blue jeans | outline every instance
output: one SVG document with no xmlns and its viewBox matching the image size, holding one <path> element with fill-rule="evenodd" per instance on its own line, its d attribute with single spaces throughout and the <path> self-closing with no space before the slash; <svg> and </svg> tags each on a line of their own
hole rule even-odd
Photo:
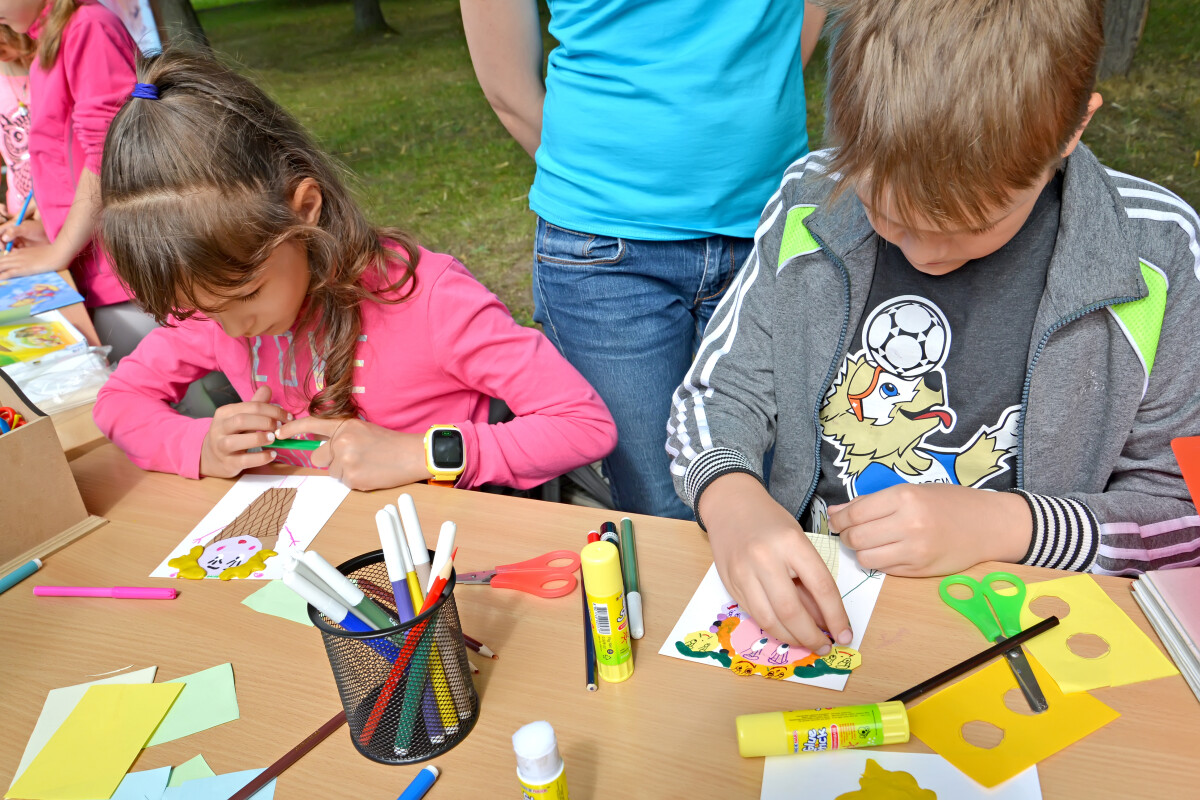
<svg viewBox="0 0 1200 800">
<path fill-rule="evenodd" d="M 610 482 L 614 507 L 622 511 L 685 519 L 693 518 L 691 510 L 675 495 L 665 445 L 672 395 L 690 367 L 705 326 L 737 269 L 750 253 L 752 240 L 719 236 L 683 241 L 642 241 L 586 234 L 564 229 L 538 218 L 533 269 L 534 316 L 554 344 L 602 396 L 616 421 L 619 439 L 616 449 L 604 461 L 604 470 Z"/>
</svg>

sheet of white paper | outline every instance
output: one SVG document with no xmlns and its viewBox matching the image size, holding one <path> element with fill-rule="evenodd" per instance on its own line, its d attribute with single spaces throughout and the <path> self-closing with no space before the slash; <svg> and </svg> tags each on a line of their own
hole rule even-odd
<svg viewBox="0 0 1200 800">
<path fill-rule="evenodd" d="M 280 555 L 297 554 L 305 550 L 351 490 L 334 478 L 322 476 L 289 476 L 243 475 L 183 541 L 179 543 L 149 577 L 176 577 L 178 570 L 167 565 L 169 560 L 188 553 L 191 548 L 204 545 L 219 536 L 222 530 L 257 498 L 270 488 L 294 488 L 298 490 L 278 539 L 271 549 Z M 282 578 L 282 558 L 273 557 L 266 560 L 266 568 L 252 574 L 250 578 L 269 580 Z"/>
<path fill-rule="evenodd" d="M 714 564 L 710 568 L 659 652 L 663 655 L 723 668 L 716 660 L 691 658 L 680 653 L 676 647 L 690 632 L 708 630 L 726 605 L 733 599 L 723 585 Z M 883 573 L 863 569 L 857 562 L 854 552 L 843 545 L 840 549 L 839 571 L 837 581 L 854 635 L 850 648 L 858 650 L 880 592 L 884 577 Z M 812 678 L 788 677 L 789 681 L 842 691 L 848 679 L 848 675 L 824 675 Z M 739 625 L 749 623 L 754 626 L 753 621 L 746 618 Z M 770 656 L 764 652 L 762 656 L 764 661 Z"/>
<path fill-rule="evenodd" d="M 866 761 L 872 759 L 887 772 L 905 772 L 915 779 L 920 788 L 934 792 L 938 798 L 1004 800 L 1039 800 L 1042 796 L 1036 767 L 1032 767 L 993 789 L 988 789 L 976 783 L 937 754 L 899 753 L 868 749 L 864 750 L 847 750 L 766 758 L 760 800 L 789 800 L 800 797 L 810 800 L 834 800 L 842 795 L 850 799 L 901 795 L 888 793 L 879 786 L 864 787 L 859 783 L 866 770 Z"/>
<path fill-rule="evenodd" d="M 81 684 L 51 690 L 48 694 L 41 713 L 30 736 L 18 766 L 10 784 L 11 787 L 71 713 L 90 687 L 101 684 L 124 684 L 153 683 L 157 668 L 152 666 L 143 669 Z"/>
</svg>

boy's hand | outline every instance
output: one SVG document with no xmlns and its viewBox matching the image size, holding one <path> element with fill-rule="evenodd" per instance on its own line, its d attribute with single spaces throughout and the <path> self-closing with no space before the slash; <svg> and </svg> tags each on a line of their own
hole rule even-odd
<svg viewBox="0 0 1200 800">
<path fill-rule="evenodd" d="M 708 532 L 718 572 L 726 588 L 766 633 L 778 639 L 805 647 L 822 656 L 830 651 L 830 640 L 822 631 L 830 631 L 839 644 L 850 644 L 853 634 L 835 580 L 795 519 L 769 495 L 755 477 L 742 473 L 731 473 L 712 482 L 704 491 L 699 504 Z"/>
<path fill-rule="evenodd" d="M 269 403 L 271 392 L 268 386 L 259 386 L 250 401 L 225 405 L 217 408 L 211 425 L 202 445 L 200 468 L 200 475 L 216 477 L 234 477 L 247 469 L 271 463 L 275 457 L 273 449 L 255 453 L 247 453 L 247 449 L 265 446 L 276 438 L 275 429 L 292 417 L 279 406 Z"/>
<path fill-rule="evenodd" d="M 858 560 L 864 568 L 880 570 L 889 574 L 912 577 L 951 575 L 985 561 L 1018 562 L 1027 551 L 1032 533 L 1032 521 L 1026 500 L 1013 493 L 988 491 L 949 484 L 904 484 L 890 487 L 829 508 L 830 529 L 840 533 L 842 542 L 856 551 Z"/>
<path fill-rule="evenodd" d="M 278 438 L 294 438 L 302 434 L 312 434 L 326 438 L 327 442 L 312 453 L 312 466 L 328 469 L 330 474 L 352 489 L 369 490 L 394 487 L 426 479 L 431 476 L 425 464 L 423 435 L 397 432 L 356 418 L 320 418 L 309 416 L 289 422 L 277 431 Z"/>
</svg>

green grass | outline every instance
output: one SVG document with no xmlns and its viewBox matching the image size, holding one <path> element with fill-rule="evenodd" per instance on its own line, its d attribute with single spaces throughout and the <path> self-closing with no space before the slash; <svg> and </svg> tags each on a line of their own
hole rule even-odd
<svg viewBox="0 0 1200 800">
<path fill-rule="evenodd" d="M 500 126 L 480 91 L 469 59 L 456 0 L 385 0 L 382 11 L 397 34 L 363 39 L 352 34 L 353 10 L 349 0 L 262 0 L 232 4 L 218 0 L 192 0 L 214 48 L 229 56 L 311 129 L 326 148 L 356 173 L 360 198 L 376 221 L 409 229 L 427 248 L 455 254 L 526 323 L 531 317 L 530 270 L 534 217 L 526 205 L 534 164 Z M 1200 197 L 1200 19 L 1191 0 L 1153 0 L 1145 34 L 1129 77 L 1106 81 L 1099 89 L 1107 101 L 1085 134 L 1085 141 L 1111 166 L 1162 183 L 1196 206 Z M 821 143 L 824 67 L 822 46 L 809 70 L 809 128 L 813 148 Z"/>
</svg>

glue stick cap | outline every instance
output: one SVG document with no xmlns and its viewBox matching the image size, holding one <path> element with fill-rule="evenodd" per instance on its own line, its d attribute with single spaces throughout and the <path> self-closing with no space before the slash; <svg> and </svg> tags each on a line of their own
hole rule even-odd
<svg viewBox="0 0 1200 800">
<path fill-rule="evenodd" d="M 563 765 L 553 728 L 548 721 L 538 721 L 523 726 L 512 736 L 513 746 L 517 757 L 518 775 L 522 780 L 537 784 L 546 783 L 552 780 L 561 772 Z"/>
<path fill-rule="evenodd" d="M 581 567 L 588 594 L 595 597 L 607 597 L 623 594 L 624 588 L 618 549 L 613 543 L 605 541 L 586 544 L 581 552 Z"/>
</svg>

